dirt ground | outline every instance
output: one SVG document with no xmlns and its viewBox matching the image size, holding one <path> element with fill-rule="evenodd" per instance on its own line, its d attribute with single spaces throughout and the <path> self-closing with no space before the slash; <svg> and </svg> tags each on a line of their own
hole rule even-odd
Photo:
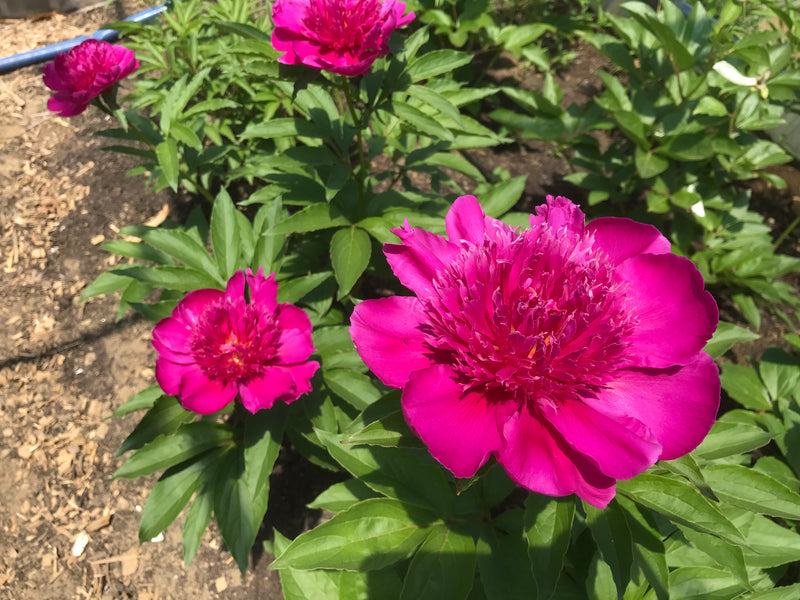
<svg viewBox="0 0 800 600">
<path fill-rule="evenodd" d="M 278 575 L 267 568 L 268 556 L 256 552 L 247 575 L 242 577 L 215 530 L 207 533 L 189 570 L 182 565 L 179 523 L 169 527 L 163 539 L 139 544 L 137 534 L 141 508 L 153 480 L 111 481 L 111 476 L 121 462 L 114 454 L 138 417 L 110 418 L 114 409 L 136 392 L 154 382 L 150 323 L 131 317 L 115 323 L 116 297 L 77 301 L 84 287 L 115 261 L 99 247 L 124 225 L 160 220 L 181 210 L 185 201 L 166 193 L 152 194 L 142 178 L 125 179 L 125 172 L 135 164 L 126 157 L 101 151 L 104 141 L 91 133 L 113 124 L 94 108 L 75 118 L 62 119 L 45 110 L 48 92 L 41 82 L 41 66 L 31 66 L 0 77 L 0 380 L 0 600 L 51 600 L 95 598 L 157 600 L 193 598 L 281 599 Z M 79 14 L 0 22 L 0 57 L 91 32 L 140 8 L 129 1 L 110 8 L 97 7 Z M 287 450 L 279 460 L 265 531 L 273 525 L 292 538 L 319 517 L 303 507 L 324 487 L 322 474 L 306 466 Z M 524 149 L 475 153 L 488 172 L 501 163 L 515 174 L 532 173 L 525 193 L 538 205 L 545 193 L 570 193 L 553 185 L 567 171 L 565 164 L 534 144 Z M 588 95 L 599 86 L 592 57 L 580 58 L 561 83 L 576 97 Z M 776 230 L 791 213 L 792 196 L 784 194 L 776 199 Z M 75 542 L 88 536 L 88 542 L 82 550 Z"/>
</svg>

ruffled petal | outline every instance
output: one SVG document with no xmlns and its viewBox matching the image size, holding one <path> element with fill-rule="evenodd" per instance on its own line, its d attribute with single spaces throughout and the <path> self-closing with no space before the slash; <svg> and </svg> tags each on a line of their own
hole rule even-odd
<svg viewBox="0 0 800 600">
<path fill-rule="evenodd" d="M 658 459 L 669 460 L 682 456 L 696 448 L 708 433 L 716 418 L 720 400 L 720 383 L 718 369 L 709 355 L 701 351 L 686 366 L 665 370 L 644 369 L 640 370 L 625 369 L 618 372 L 617 378 L 597 393 L 596 400 L 586 398 L 586 401 L 611 406 L 640 421 L 650 430 L 663 448 Z"/>
<path fill-rule="evenodd" d="M 556 233 L 560 232 L 562 237 L 566 235 L 571 238 L 577 238 L 583 235 L 585 227 L 585 216 L 577 205 L 573 203 L 568 199 L 560 196 L 555 197 L 549 194 L 546 198 L 548 204 L 536 206 L 536 214 L 529 217 L 531 228 L 535 229 L 545 224 Z"/>
<path fill-rule="evenodd" d="M 419 296 L 423 296 L 430 292 L 432 281 L 440 270 L 444 269 L 458 252 L 458 245 L 447 241 L 444 237 L 416 228 L 410 228 L 407 222 L 403 228 L 391 230 L 402 239 L 403 245 L 391 244 L 384 244 L 384 253 L 391 268 L 402 284 Z"/>
<path fill-rule="evenodd" d="M 633 257 L 621 263 L 616 270 L 621 279 L 628 282 L 627 300 L 638 321 L 627 340 L 632 345 L 628 352 L 635 357 L 636 366 L 661 368 L 685 363 L 704 347 L 715 331 L 718 321 L 718 311 L 715 301 L 709 292 L 705 291 L 702 276 L 690 260 L 670 254 L 646 254 Z"/>
<path fill-rule="evenodd" d="M 292 376 L 287 370 L 282 368 L 273 367 L 265 370 L 262 377 L 255 378 L 239 386 L 239 391 L 244 407 L 250 412 L 254 414 L 259 410 L 272 408 L 276 400 L 284 396 L 292 396 L 294 392 L 294 382 Z"/>
<path fill-rule="evenodd" d="M 470 477 L 486 462 L 491 454 L 501 450 L 504 444 L 500 431 L 498 410 L 507 405 L 487 402 L 484 396 L 475 392 L 464 392 L 463 386 L 455 381 L 447 366 L 435 365 L 429 368 L 413 372 L 402 394 L 402 405 L 405 418 L 412 429 L 427 446 L 432 456 L 456 476 L 461 478 Z"/>
<path fill-rule="evenodd" d="M 464 241 L 475 244 L 482 242 L 485 236 L 486 228 L 484 211 L 476 198 L 470 195 L 457 198 L 446 215 L 446 228 L 448 239 L 451 243 L 457 243 Z"/>
<path fill-rule="evenodd" d="M 601 472 L 591 461 L 568 446 L 558 432 L 544 420 L 533 415 L 524 406 L 520 412 L 506 423 L 503 433 L 506 445 L 498 455 L 498 461 L 504 468 L 511 479 L 526 489 L 553 496 L 563 496 L 574 493 L 594 506 L 605 508 L 614 496 L 616 491 L 615 480 Z"/>
<path fill-rule="evenodd" d="M 365 301 L 356 306 L 351 319 L 350 333 L 359 354 L 371 371 L 380 378 L 383 383 L 391 387 L 402 388 L 408 380 L 412 372 L 426 368 L 432 363 L 426 355 L 427 349 L 423 344 L 423 335 L 419 328 L 423 321 L 423 315 L 420 303 L 416 298 L 394 296 L 387 298 Z"/>
<path fill-rule="evenodd" d="M 265 278 L 263 274 L 263 267 L 259 267 L 257 273 L 253 274 L 250 268 L 247 269 L 246 278 L 247 285 L 250 291 L 250 304 L 261 304 L 270 312 L 275 311 L 277 306 L 277 296 L 278 284 L 276 283 L 274 272 Z"/>
<path fill-rule="evenodd" d="M 179 393 L 181 404 L 188 410 L 201 414 L 212 414 L 222 409 L 235 399 L 237 395 L 237 388 L 235 384 L 224 386 L 219 382 L 207 378 L 199 368 L 188 369 L 182 374 Z"/>
<path fill-rule="evenodd" d="M 657 461 L 662 451 L 662 447 L 651 432 L 639 420 L 620 414 L 609 414 L 591 407 L 575 398 L 558 406 L 551 404 L 542 405 L 539 410 L 560 434 L 570 447 L 592 460 L 602 473 L 619 480 L 626 480 L 644 471 Z M 613 411 L 613 406 L 603 408 Z"/>
<path fill-rule="evenodd" d="M 670 242 L 660 232 L 656 227 L 622 218 L 604 217 L 592 221 L 586 228 L 588 233 L 593 234 L 595 240 L 594 247 L 601 249 L 606 253 L 612 264 L 618 264 L 629 258 L 643 254 L 669 254 L 671 250 Z"/>
<path fill-rule="evenodd" d="M 223 291 L 212 289 L 201 289 L 189 292 L 180 302 L 173 314 L 174 318 L 188 325 L 192 325 L 196 324 L 205 310 L 211 305 L 223 299 L 225 295 Z"/>
</svg>

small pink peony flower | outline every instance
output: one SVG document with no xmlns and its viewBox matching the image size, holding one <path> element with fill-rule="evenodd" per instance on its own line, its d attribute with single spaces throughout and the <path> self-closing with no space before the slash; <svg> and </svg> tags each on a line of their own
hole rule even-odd
<svg viewBox="0 0 800 600">
<path fill-rule="evenodd" d="M 275 27 L 272 37 L 272 43 L 276 50 L 286 53 L 277 60 L 285 64 L 300 64 L 348 76 L 354 76 L 366 72 L 378 56 L 386 56 L 389 52 L 387 41 L 395 29 L 406 25 L 414 19 L 414 13 L 403 15 L 406 8 L 405 3 L 394 0 L 275 0 L 272 15 Z"/>
<path fill-rule="evenodd" d="M 277 304 L 276 297 L 278 286 L 272 274 L 265 280 L 261 267 L 257 273 L 239 271 L 230 279 L 225 292 L 213 288 L 191 291 L 177 306 L 171 316 L 160 321 L 154 329 L 152 342 L 159 355 L 156 364 L 156 379 L 167 394 L 177 395 L 185 408 L 200 414 L 210 414 L 220 410 L 239 396 L 245 408 L 252 413 L 272 407 L 277 399 L 289 403 L 311 390 L 310 379 L 319 367 L 319 362 L 306 360 L 314 351 L 311 336 L 312 326 L 304 310 L 287 303 Z M 245 280 L 249 289 L 249 303 L 245 294 Z"/>
<path fill-rule="evenodd" d="M 715 420 L 720 394 L 719 374 L 711 358 L 702 349 L 717 327 L 718 309 L 695 266 L 687 259 L 671 254 L 669 242 L 653 227 L 622 218 L 600 218 L 585 226 L 583 212 L 567 199 L 550 197 L 530 218 L 530 229 L 518 230 L 485 215 L 474 196 L 458 198 L 446 217 L 447 239 L 407 225 L 395 231 L 403 244 L 386 244 L 383 249 L 394 272 L 417 297 L 393 297 L 364 301 L 355 308 L 350 331 L 362 359 L 386 385 L 403 389 L 402 406 L 406 420 L 437 460 L 458 477 L 471 477 L 493 454 L 513 480 L 529 490 L 555 496 L 574 493 L 595 506 L 605 507 L 615 494 L 615 481 L 629 479 L 662 459 L 673 459 L 691 451 L 701 442 Z"/>
<path fill-rule="evenodd" d="M 46 86 L 56 92 L 48 101 L 47 108 L 61 116 L 74 116 L 83 112 L 88 106 L 91 100 L 110 89 L 118 82 L 137 70 L 139 66 L 133 51 L 119 45 L 113 45 L 105 41 L 88 39 L 67 52 L 57 55 L 52 63 L 46 64 L 43 68 L 43 80 Z"/>
</svg>

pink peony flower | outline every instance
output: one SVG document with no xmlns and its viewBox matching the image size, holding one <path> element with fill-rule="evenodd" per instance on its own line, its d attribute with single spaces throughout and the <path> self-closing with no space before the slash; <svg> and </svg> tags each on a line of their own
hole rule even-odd
<svg viewBox="0 0 800 600">
<path fill-rule="evenodd" d="M 91 100 L 110 89 L 118 82 L 137 70 L 139 66 L 133 51 L 119 45 L 113 45 L 105 41 L 88 39 L 67 52 L 57 55 L 52 63 L 46 64 L 43 68 L 43 80 L 46 86 L 56 92 L 48 101 L 47 108 L 61 116 L 73 116 L 82 113 L 88 106 Z"/>
<path fill-rule="evenodd" d="M 177 306 L 171 316 L 160 321 L 154 329 L 152 342 L 159 355 L 156 364 L 156 379 L 167 394 L 177 395 L 185 408 L 200 414 L 210 414 L 220 410 L 239 396 L 245 408 L 252 413 L 272 407 L 277 399 L 289 403 L 311 390 L 310 379 L 319 367 L 319 362 L 306 360 L 314 350 L 311 337 L 312 326 L 306 312 L 288 303 L 277 304 L 276 297 L 278 286 L 272 274 L 265 280 L 261 268 L 255 276 L 249 268 L 246 274 L 239 270 L 229 281 L 225 292 L 214 289 L 201 289 L 190 292 Z M 245 294 L 245 280 L 249 289 L 249 303 Z"/>
<path fill-rule="evenodd" d="M 386 244 L 383 250 L 395 274 L 417 297 L 391 297 L 361 302 L 352 316 L 351 334 L 362 359 L 385 384 L 402 389 L 402 406 L 406 420 L 434 457 L 457 477 L 471 477 L 493 454 L 515 482 L 530 490 L 557 497 L 574 493 L 595 506 L 605 507 L 615 494 L 615 481 L 631 478 L 661 459 L 673 459 L 693 450 L 706 435 L 715 419 L 720 395 L 719 374 L 711 358 L 702 349 L 716 328 L 718 309 L 695 266 L 687 259 L 671 254 L 669 242 L 653 227 L 622 218 L 600 218 L 585 226 L 583 212 L 567 199 L 550 197 L 530 218 L 530 229 L 518 230 L 485 215 L 474 196 L 457 198 L 446 218 L 447 239 L 407 225 L 395 231 L 403 244 Z"/>
<path fill-rule="evenodd" d="M 277 60 L 286 64 L 300 64 L 348 76 L 354 76 L 366 72 L 378 56 L 386 56 L 389 52 L 387 42 L 392 32 L 397 28 L 405 26 L 413 20 L 414 13 L 403 15 L 406 8 L 405 3 L 394 0 L 275 0 L 272 15 L 275 28 L 272 35 L 272 43 L 276 50 L 286 53 Z"/>
</svg>

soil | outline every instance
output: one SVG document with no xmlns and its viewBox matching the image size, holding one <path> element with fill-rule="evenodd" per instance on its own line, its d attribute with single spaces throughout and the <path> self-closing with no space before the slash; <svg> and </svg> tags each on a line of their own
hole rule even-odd
<svg viewBox="0 0 800 600">
<path fill-rule="evenodd" d="M 152 194 L 141 177 L 125 178 L 125 173 L 136 164 L 131 158 L 102 151 L 103 141 L 91 133 L 113 124 L 94 108 L 67 120 L 46 111 L 48 92 L 41 81 L 41 66 L 31 66 L 0 77 L 0 298 L 0 430 L 0 600 L 59 600 L 69 598 L 155 599 L 213 598 L 271 600 L 281 598 L 277 573 L 268 569 L 269 556 L 255 551 L 247 574 L 242 577 L 215 529 L 208 531 L 192 564 L 187 570 L 182 563 L 180 522 L 169 527 L 163 538 L 139 544 L 137 535 L 141 507 L 154 480 L 111 480 L 121 461 L 115 453 L 139 417 L 110 418 L 115 408 L 139 390 L 154 383 L 151 324 L 129 315 L 116 323 L 116 296 L 78 302 L 82 289 L 116 261 L 99 246 L 127 224 L 156 223 L 185 213 L 186 199 L 166 193 Z M 330 481 L 287 448 L 282 454 L 272 481 L 273 496 L 264 529 L 266 538 L 273 525 L 291 538 L 313 524 L 321 515 L 304 507 Z M 102 2 L 94 9 L 68 16 L 50 14 L 35 19 L 0 21 L 0 57 L 91 32 L 141 7 L 126 1 L 105 9 Z M 579 193 L 558 183 L 569 167 L 546 146 L 532 144 L 475 152 L 472 158 L 489 174 L 499 165 L 516 175 L 529 174 L 524 203 L 540 204 L 545 193 L 560 193 L 581 200 Z M 565 90 L 565 105 L 589 96 L 600 85 L 595 73 L 601 58 L 582 47 L 576 62 L 559 82 Z M 787 224 L 800 183 L 796 180 L 787 193 L 764 189 L 764 204 L 773 208 L 776 232 Z M 515 66 L 500 64 L 492 76 L 497 80 L 518 75 Z M 789 252 L 797 253 L 797 236 L 785 242 Z M 523 85 L 536 86 L 533 74 Z M 800 172 L 785 166 L 795 178 Z"/>
</svg>

